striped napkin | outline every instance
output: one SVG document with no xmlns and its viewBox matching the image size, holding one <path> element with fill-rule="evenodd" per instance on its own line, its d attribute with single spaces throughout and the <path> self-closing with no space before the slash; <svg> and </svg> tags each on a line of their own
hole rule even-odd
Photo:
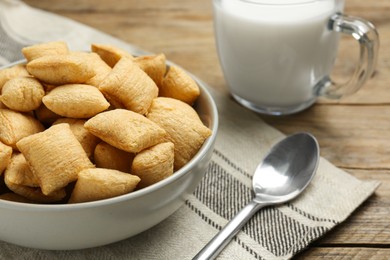
<svg viewBox="0 0 390 260">
<path fill-rule="evenodd" d="M 283 134 L 263 122 L 258 116 L 236 104 L 225 94 L 213 93 L 220 113 L 220 127 L 212 160 L 203 179 L 194 193 L 177 212 L 156 226 L 138 235 L 116 243 L 96 248 L 72 251 L 47 251 L 21 247 L 0 241 L 0 259 L 191 259 L 253 196 L 251 186 L 252 176 L 257 165 L 273 144 L 283 138 Z M 289 259 L 344 220 L 365 200 L 375 191 L 379 184 L 375 181 L 360 181 L 321 158 L 316 176 L 305 192 L 294 201 L 275 207 L 265 208 L 256 214 L 220 255 L 218 259 Z M 31 8 L 17 0 L 0 0 L 0 66 L 20 59 L 20 48 L 28 44 L 56 40 L 65 40 L 73 50 L 87 50 L 92 42 L 107 43 L 116 45 L 138 55 L 146 53 L 136 47 L 74 21 L 43 11 Z"/>
</svg>

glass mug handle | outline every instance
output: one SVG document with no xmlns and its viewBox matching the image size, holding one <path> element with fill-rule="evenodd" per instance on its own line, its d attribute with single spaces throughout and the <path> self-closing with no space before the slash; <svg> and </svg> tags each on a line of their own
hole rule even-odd
<svg viewBox="0 0 390 260">
<path fill-rule="evenodd" d="M 374 72 L 377 60 L 379 45 L 379 39 L 378 34 L 374 26 L 369 22 L 360 18 L 339 14 L 335 14 L 330 19 L 327 27 L 331 30 L 351 35 L 359 42 L 360 50 L 360 58 L 352 76 L 345 84 L 339 84 L 332 81 L 329 76 L 324 78 L 317 86 L 319 91 L 318 95 L 334 99 L 338 99 L 346 95 L 352 94 L 362 87 L 366 80 L 370 78 Z"/>
</svg>

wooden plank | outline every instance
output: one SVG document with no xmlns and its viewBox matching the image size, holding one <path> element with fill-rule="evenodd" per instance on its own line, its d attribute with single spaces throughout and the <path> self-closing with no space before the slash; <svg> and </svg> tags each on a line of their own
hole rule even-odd
<svg viewBox="0 0 390 260">
<path fill-rule="evenodd" d="M 162 1 L 160 0 L 150 0 L 146 1 L 132 0 L 113 0 L 109 1 L 103 0 L 83 1 L 77 0 L 69 0 L 65 1 L 59 0 L 26 0 L 25 2 L 30 5 L 42 9 L 49 10 L 53 12 L 59 12 L 90 13 L 94 12 L 117 13 L 122 13 L 131 14 L 141 12 L 146 13 L 148 12 L 153 13 L 165 11 L 174 11 L 181 15 L 185 15 L 189 12 L 201 14 L 203 12 L 208 11 L 212 1 L 203 0 L 195 1 L 167 0 Z"/>
<path fill-rule="evenodd" d="M 297 255 L 294 259 L 323 259 L 327 260 L 344 259 L 355 259 L 374 260 L 379 259 L 381 260 L 388 259 L 390 255 L 390 249 L 386 248 L 376 248 L 354 247 L 310 247 L 310 248 Z"/>
<path fill-rule="evenodd" d="M 390 1 L 386 0 L 367 1 L 365 0 L 346 0 L 345 3 L 345 13 L 349 14 L 350 15 L 360 16 L 366 19 L 377 20 L 381 19 L 382 18 L 389 19 L 388 15 L 390 10 Z"/>
<path fill-rule="evenodd" d="M 377 168 L 390 169 L 390 158 L 388 155 L 390 152 L 390 106 L 358 106 L 332 105 L 316 105 L 305 111 L 294 115 L 282 117 L 271 117 L 261 116 L 266 122 L 287 134 L 300 131 L 307 131 L 312 133 L 318 138 L 321 149 L 321 155 L 328 159 L 337 166 L 347 168 L 359 168 L 364 169 Z"/>
</svg>

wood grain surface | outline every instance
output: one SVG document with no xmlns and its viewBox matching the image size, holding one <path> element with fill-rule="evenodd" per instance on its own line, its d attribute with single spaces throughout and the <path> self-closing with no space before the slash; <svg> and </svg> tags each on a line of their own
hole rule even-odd
<svg viewBox="0 0 390 260">
<path fill-rule="evenodd" d="M 369 20 L 376 26 L 380 36 L 380 51 L 377 68 L 374 77 L 357 93 L 340 101 L 328 100 L 320 100 L 308 110 L 292 116 L 278 117 L 259 116 L 271 125 L 287 134 L 299 131 L 310 131 L 318 138 L 321 148 L 321 155 L 340 168 L 361 179 L 378 180 L 382 182 L 376 193 L 363 204 L 347 221 L 336 228 L 296 257 L 308 259 L 390 259 L 390 77 L 390 0 L 347 0 L 345 13 Z M 177 0 L 151 0 L 147 1 L 127 0 L 70 0 L 66 1 L 56 0 L 26 0 L 26 4 L 62 15 L 93 27 L 152 52 L 165 53 L 168 59 L 182 66 L 196 75 L 216 90 L 227 93 L 226 85 L 219 64 L 214 41 L 212 0 L 185 1 Z M 352 72 L 358 55 L 358 43 L 344 36 L 341 41 L 338 58 L 333 74 L 340 79 L 348 78 Z"/>
</svg>

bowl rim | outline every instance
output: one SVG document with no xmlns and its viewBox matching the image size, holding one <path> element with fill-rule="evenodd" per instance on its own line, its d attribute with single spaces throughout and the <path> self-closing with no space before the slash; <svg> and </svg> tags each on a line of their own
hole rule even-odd
<svg viewBox="0 0 390 260">
<path fill-rule="evenodd" d="M 191 168 L 195 167 L 196 163 L 206 154 L 209 149 L 212 149 L 214 143 L 217 135 L 219 120 L 217 106 L 206 84 L 188 71 L 185 71 L 196 81 L 200 88 L 200 95 L 204 96 L 211 109 L 210 119 L 211 117 L 213 119 L 208 127 L 212 130 L 212 134 L 205 141 L 199 150 L 189 162 L 169 177 L 147 187 L 125 194 L 110 198 L 95 201 L 70 204 L 66 203 L 60 204 L 52 204 L 17 202 L 0 199 L 0 209 L 4 208 L 16 210 L 31 211 L 63 211 L 83 209 L 92 208 L 116 204 L 152 193 L 157 190 L 175 181 L 188 172 Z M 23 59 L 0 67 L 0 70 L 14 66 L 25 62 L 27 60 Z M 172 62 L 167 61 L 167 64 L 172 65 Z"/>
</svg>

